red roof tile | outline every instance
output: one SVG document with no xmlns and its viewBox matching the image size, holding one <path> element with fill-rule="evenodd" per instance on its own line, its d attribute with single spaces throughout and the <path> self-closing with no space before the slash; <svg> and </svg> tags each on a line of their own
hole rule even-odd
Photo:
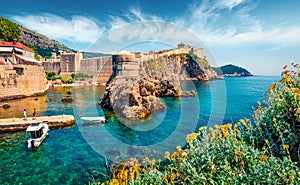
<svg viewBox="0 0 300 185">
<path fill-rule="evenodd" d="M 18 42 L 15 43 L 15 44 L 12 42 L 5 42 L 1 40 L 0 41 L 0 46 L 3 47 L 14 47 L 25 50 L 30 52 L 34 52 L 33 50 L 26 46 Z"/>
</svg>

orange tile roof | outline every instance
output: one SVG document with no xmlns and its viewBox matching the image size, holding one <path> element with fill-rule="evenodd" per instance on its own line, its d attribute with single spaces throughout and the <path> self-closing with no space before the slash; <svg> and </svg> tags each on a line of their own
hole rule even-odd
<svg viewBox="0 0 300 185">
<path fill-rule="evenodd" d="M 0 46 L 3 47 L 14 47 L 25 50 L 30 52 L 34 52 L 32 49 L 18 42 L 15 43 L 15 44 L 12 42 L 7 42 L 0 40 Z"/>
</svg>

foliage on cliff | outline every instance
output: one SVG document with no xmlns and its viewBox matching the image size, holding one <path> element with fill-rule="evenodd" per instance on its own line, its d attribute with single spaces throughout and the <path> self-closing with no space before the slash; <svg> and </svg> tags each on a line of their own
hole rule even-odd
<svg viewBox="0 0 300 185">
<path fill-rule="evenodd" d="M 32 45 L 27 46 L 32 49 L 32 51 L 33 49 L 35 53 L 34 54 L 34 58 L 39 61 L 40 61 L 40 56 L 38 52 L 36 47 Z"/>
<path fill-rule="evenodd" d="M 145 61 L 146 69 L 148 75 L 153 76 L 158 76 L 164 78 L 171 75 L 176 75 L 179 80 L 202 80 L 204 81 L 216 79 L 219 77 L 213 69 L 212 69 L 210 65 L 205 58 L 201 58 L 197 57 L 198 56 L 191 52 L 189 53 L 182 53 L 167 55 L 159 56 L 158 58 Z"/>
<path fill-rule="evenodd" d="M 12 39 L 18 39 L 19 41 L 20 35 L 20 30 L 17 24 L 14 23 L 2 17 L 0 17 L 0 39 L 2 39 L 7 42 L 10 42 L 14 40 Z"/>
<path fill-rule="evenodd" d="M 247 70 L 241 67 L 236 66 L 231 64 L 227 65 L 219 67 L 213 67 L 213 68 L 217 73 L 219 75 L 228 75 L 239 74 L 241 76 L 252 76 L 252 74 Z"/>
<path fill-rule="evenodd" d="M 217 125 L 212 128 L 201 127 L 198 131 L 190 134 L 186 136 L 187 145 L 183 148 L 177 147 L 178 151 L 172 154 L 165 152 L 165 161 L 159 162 L 146 158 L 141 165 L 137 162 L 125 163 L 121 163 L 112 167 L 110 180 L 102 184 L 300 184 L 299 156 L 300 116 L 300 69 L 298 64 L 292 65 L 296 70 L 288 70 L 286 65 L 280 81 L 271 85 L 267 92 L 266 100 L 262 103 L 258 103 L 258 108 L 254 111 L 253 120 L 247 119 L 241 119 L 238 123 L 234 124 Z"/>
</svg>

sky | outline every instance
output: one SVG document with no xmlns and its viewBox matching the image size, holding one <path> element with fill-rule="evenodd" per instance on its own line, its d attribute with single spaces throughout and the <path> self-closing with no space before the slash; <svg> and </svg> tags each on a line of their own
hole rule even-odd
<svg viewBox="0 0 300 185">
<path fill-rule="evenodd" d="M 221 66 L 227 64 L 232 64 L 244 67 L 254 74 L 261 75 L 280 75 L 285 64 L 300 63 L 300 1 L 296 0 L 189 0 L 176 1 L 172 0 L 83 0 L 72 1 L 68 0 L 61 1 L 55 0 L 47 1 L 34 0 L 18 1 L 9 1 L 1 0 L 0 15 L 28 28 L 38 32 L 60 42 L 73 49 L 85 51 L 94 51 L 108 53 L 123 51 L 137 51 L 146 52 L 150 50 L 173 49 L 181 42 L 190 45 L 203 48 L 212 66 Z"/>
</svg>

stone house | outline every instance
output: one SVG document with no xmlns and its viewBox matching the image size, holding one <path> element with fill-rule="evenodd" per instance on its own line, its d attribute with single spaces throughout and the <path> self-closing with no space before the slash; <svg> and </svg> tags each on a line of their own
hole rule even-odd
<svg viewBox="0 0 300 185">
<path fill-rule="evenodd" d="M 32 65 L 41 65 L 41 62 L 37 61 L 34 57 L 35 53 L 33 50 L 26 46 L 16 41 L 18 40 L 14 39 L 13 42 L 5 42 L 1 40 L 0 41 L 0 65 L 15 65 L 19 64 Z"/>
</svg>

